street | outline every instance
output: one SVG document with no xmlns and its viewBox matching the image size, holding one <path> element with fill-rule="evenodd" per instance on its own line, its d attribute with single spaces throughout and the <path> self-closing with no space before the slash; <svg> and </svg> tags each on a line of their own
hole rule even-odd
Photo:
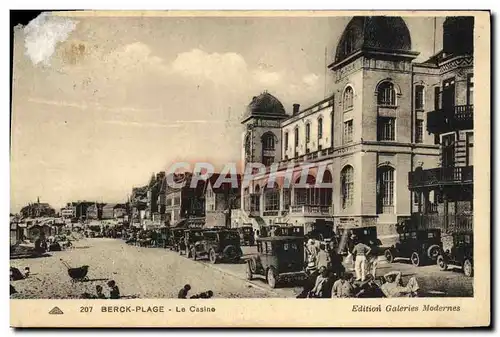
<svg viewBox="0 0 500 337">
<path fill-rule="evenodd" d="M 75 247 L 61 252 L 50 252 L 51 256 L 39 258 L 11 260 L 11 266 L 18 268 L 22 271 L 26 267 L 30 267 L 31 275 L 27 279 L 11 282 L 18 292 L 13 298 L 77 298 L 86 292 L 94 295 L 96 285 L 102 285 L 108 295 L 106 281 L 114 279 L 119 287 L 122 298 L 176 298 L 179 290 L 187 283 L 192 287 L 189 296 L 212 289 L 215 298 L 293 298 L 301 291 L 300 287 L 286 284 L 276 289 L 270 289 L 264 279 L 256 279 L 249 282 L 245 279 L 245 263 L 237 264 L 220 263 L 213 265 L 205 261 L 194 261 L 167 249 L 129 246 L 119 239 L 101 239 L 84 239 L 74 242 Z M 436 265 L 415 267 L 405 260 L 389 264 L 384 260 L 380 260 L 377 277 L 393 270 L 402 271 L 404 283 L 410 277 L 415 276 L 421 288 L 427 296 L 473 296 L 472 278 L 465 277 L 460 270 L 440 271 Z M 90 265 L 88 275 L 89 281 L 73 283 L 60 259 L 65 261 L 72 267 Z M 254 247 L 242 247 L 244 252 L 243 259 L 256 251 Z"/>
</svg>

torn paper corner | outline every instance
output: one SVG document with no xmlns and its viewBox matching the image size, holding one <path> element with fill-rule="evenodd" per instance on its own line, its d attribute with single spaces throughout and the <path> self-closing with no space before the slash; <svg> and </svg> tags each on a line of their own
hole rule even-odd
<svg viewBox="0 0 500 337">
<path fill-rule="evenodd" d="M 47 12 L 41 14 L 30 22 L 24 27 L 25 45 L 25 55 L 30 58 L 34 65 L 41 63 L 48 65 L 58 42 L 62 42 L 66 40 L 71 32 L 75 29 L 78 22 L 69 18 L 58 16 L 54 16 Z"/>
</svg>

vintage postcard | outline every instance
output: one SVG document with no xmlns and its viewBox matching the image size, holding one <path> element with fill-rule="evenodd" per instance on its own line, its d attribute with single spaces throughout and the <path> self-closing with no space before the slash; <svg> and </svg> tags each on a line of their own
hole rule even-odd
<svg viewBox="0 0 500 337">
<path fill-rule="evenodd" d="M 13 32 L 13 63 L 11 143 L 10 284 L 11 326 L 16 327 L 465 327 L 490 325 L 490 13 L 486 11 L 317 12 L 98 12 L 78 12 L 44 12 L 27 23 L 17 25 Z"/>
</svg>

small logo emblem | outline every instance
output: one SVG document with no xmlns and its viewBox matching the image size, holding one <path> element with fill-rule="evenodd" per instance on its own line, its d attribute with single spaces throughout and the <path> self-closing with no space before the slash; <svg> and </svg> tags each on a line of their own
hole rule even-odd
<svg viewBox="0 0 500 337">
<path fill-rule="evenodd" d="M 50 309 L 49 314 L 54 315 L 59 315 L 64 314 L 62 310 L 56 306 L 57 307 L 54 307 L 51 311 Z"/>
</svg>

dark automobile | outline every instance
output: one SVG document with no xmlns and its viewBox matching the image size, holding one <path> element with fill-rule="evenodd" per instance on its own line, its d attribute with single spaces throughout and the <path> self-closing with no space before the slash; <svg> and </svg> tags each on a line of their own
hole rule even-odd
<svg viewBox="0 0 500 337">
<path fill-rule="evenodd" d="M 287 236 L 304 237 L 304 227 L 302 226 L 286 226 L 288 227 L 283 227 L 281 228 L 281 232 L 282 236 Z"/>
<path fill-rule="evenodd" d="M 246 272 L 248 280 L 252 280 L 255 275 L 264 276 L 270 288 L 275 288 L 279 282 L 289 279 L 304 279 L 306 275 L 304 269 L 304 238 L 293 236 L 275 236 L 271 237 L 258 238 L 256 242 L 258 253 L 247 260 Z"/>
<path fill-rule="evenodd" d="M 214 264 L 222 260 L 236 262 L 238 262 L 243 254 L 240 245 L 240 238 L 238 232 L 233 230 L 208 230 L 203 232 L 203 239 L 195 243 L 191 249 L 191 252 L 190 256 L 195 260 L 199 258 L 208 258 L 210 262 Z"/>
<path fill-rule="evenodd" d="M 205 229 L 199 228 L 193 228 L 189 229 L 185 229 L 184 232 L 184 240 L 179 245 L 179 252 L 180 254 L 185 253 L 189 258 L 191 255 L 191 250 L 194 246 L 195 243 L 203 239 L 204 238 L 203 233 Z"/>
<path fill-rule="evenodd" d="M 353 225 L 347 225 L 343 226 L 339 226 L 337 235 L 333 241 L 338 243 L 338 252 L 344 255 L 349 251 L 353 251 L 352 250 L 354 246 L 354 242 L 352 238 L 355 237 L 358 241 L 363 243 L 373 248 L 381 246 L 381 241 L 377 237 L 377 230 L 375 226 L 360 227 Z"/>
<path fill-rule="evenodd" d="M 460 266 L 463 270 L 464 274 L 469 277 L 473 277 L 473 235 L 472 231 L 465 231 L 461 232 L 453 233 L 453 245 L 451 249 L 441 253 L 437 258 L 437 264 L 441 270 L 447 270 L 449 265 Z"/>
<path fill-rule="evenodd" d="M 281 236 L 282 234 L 282 227 L 285 227 L 286 225 L 287 224 L 283 224 L 275 223 L 276 224 L 272 224 L 265 226 L 263 226 L 261 232 L 261 237 Z"/>
<path fill-rule="evenodd" d="M 167 242 L 168 240 L 168 246 L 171 250 L 178 251 L 180 250 L 181 241 L 183 241 L 184 233 L 185 228 L 170 228 L 168 232 L 168 237 Z"/>
<path fill-rule="evenodd" d="M 414 266 L 419 266 L 428 263 L 436 261 L 442 247 L 441 234 L 440 229 L 418 229 L 408 228 L 410 229 L 405 229 L 399 233 L 399 242 L 385 250 L 384 254 L 388 262 L 392 263 L 395 258 L 409 258 L 411 262 Z"/>
<path fill-rule="evenodd" d="M 240 236 L 240 241 L 241 245 L 246 245 L 253 246 L 255 243 L 254 231 L 252 226 L 250 225 L 247 225 L 240 227 L 237 229 Z"/>
<path fill-rule="evenodd" d="M 309 231 L 308 230 L 305 236 L 309 239 L 313 239 L 321 241 L 325 241 L 327 239 L 331 239 L 334 235 L 333 227 L 333 223 L 329 222 L 321 221 L 317 220 L 316 222 L 309 225 L 308 227 Z"/>
</svg>

